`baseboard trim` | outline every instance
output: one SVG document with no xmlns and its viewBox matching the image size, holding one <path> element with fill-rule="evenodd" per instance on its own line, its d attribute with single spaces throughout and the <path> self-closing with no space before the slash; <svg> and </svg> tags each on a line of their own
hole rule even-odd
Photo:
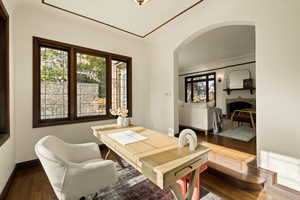
<svg viewBox="0 0 300 200">
<path fill-rule="evenodd" d="M 0 200 L 5 200 L 8 193 L 9 189 L 13 182 L 13 180 L 15 176 L 17 170 L 15 166 L 10 176 L 9 177 L 9 178 L 3 190 L 0 194 Z"/>
<path fill-rule="evenodd" d="M 33 160 L 32 160 L 19 163 L 16 164 L 7 182 L 3 190 L 0 194 L 0 200 L 5 200 L 8 193 L 9 189 L 13 182 L 13 180 L 15 176 L 17 171 L 20 170 L 32 167 L 35 167 L 40 165 L 40 161 L 37 159 Z"/>
<path fill-rule="evenodd" d="M 16 169 L 19 170 L 28 168 L 33 167 L 40 166 L 41 164 L 39 160 L 38 159 L 34 159 L 34 160 L 27 161 L 18 163 L 16 165 Z"/>
<path fill-rule="evenodd" d="M 288 193 L 290 193 L 294 195 L 296 195 L 300 197 L 300 191 L 295 190 L 285 186 L 279 184 L 275 184 L 274 187 L 276 187 Z"/>
</svg>

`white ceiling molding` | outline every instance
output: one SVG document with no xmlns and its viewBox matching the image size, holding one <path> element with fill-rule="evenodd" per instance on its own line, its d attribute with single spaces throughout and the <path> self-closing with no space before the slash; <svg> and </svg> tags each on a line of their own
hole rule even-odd
<svg viewBox="0 0 300 200">
<path fill-rule="evenodd" d="M 190 73 L 197 71 L 213 70 L 227 66 L 243 63 L 251 62 L 256 61 L 255 52 L 253 52 L 251 53 L 239 56 L 227 58 L 223 59 L 208 63 L 196 65 L 191 67 L 180 67 L 179 70 L 179 74 Z"/>
<path fill-rule="evenodd" d="M 77 16 L 82 17 L 132 35 L 142 38 L 146 37 L 189 10 L 203 2 L 205 0 L 152 0 L 143 5 L 139 5 L 132 0 L 89 0 L 88 2 L 80 0 L 42 0 L 42 3 L 46 5 Z"/>
</svg>

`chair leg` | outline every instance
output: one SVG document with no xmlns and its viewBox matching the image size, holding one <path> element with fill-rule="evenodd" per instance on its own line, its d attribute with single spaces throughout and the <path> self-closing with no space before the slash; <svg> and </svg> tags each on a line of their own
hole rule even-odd
<svg viewBox="0 0 300 200">
<path fill-rule="evenodd" d="M 94 196 L 93 195 L 92 200 L 96 200 L 98 195 L 97 191 Z"/>
</svg>

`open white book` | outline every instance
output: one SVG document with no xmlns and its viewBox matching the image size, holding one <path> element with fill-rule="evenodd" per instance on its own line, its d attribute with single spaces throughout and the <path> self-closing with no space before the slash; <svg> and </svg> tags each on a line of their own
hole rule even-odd
<svg viewBox="0 0 300 200">
<path fill-rule="evenodd" d="M 108 134 L 109 137 L 121 144 L 124 145 L 133 143 L 145 140 L 148 138 L 144 136 L 139 134 L 136 132 L 129 130 L 125 131 L 116 133 Z"/>
</svg>

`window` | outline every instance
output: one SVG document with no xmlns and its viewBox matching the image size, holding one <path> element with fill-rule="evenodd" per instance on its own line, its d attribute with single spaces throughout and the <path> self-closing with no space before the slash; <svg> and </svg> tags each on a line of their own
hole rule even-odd
<svg viewBox="0 0 300 200">
<path fill-rule="evenodd" d="M 10 132 L 10 122 L 9 117 L 10 119 L 9 108 L 9 17 L 7 12 L 1 0 L 0 2 L 0 146 L 9 138 Z"/>
<path fill-rule="evenodd" d="M 212 73 L 208 74 L 204 74 L 185 78 L 185 100 L 186 102 L 199 103 L 207 102 L 216 100 L 216 75 L 215 73 Z"/>
<path fill-rule="evenodd" d="M 34 37 L 33 40 L 34 55 L 33 66 L 33 89 L 34 93 L 33 98 L 33 127 L 39 127 L 82 122 L 111 119 L 116 118 L 109 113 L 109 108 L 124 108 L 129 110 L 129 116 L 132 116 L 131 103 L 131 64 L 132 62 L 130 57 L 122 56 L 67 44 Z"/>
</svg>

